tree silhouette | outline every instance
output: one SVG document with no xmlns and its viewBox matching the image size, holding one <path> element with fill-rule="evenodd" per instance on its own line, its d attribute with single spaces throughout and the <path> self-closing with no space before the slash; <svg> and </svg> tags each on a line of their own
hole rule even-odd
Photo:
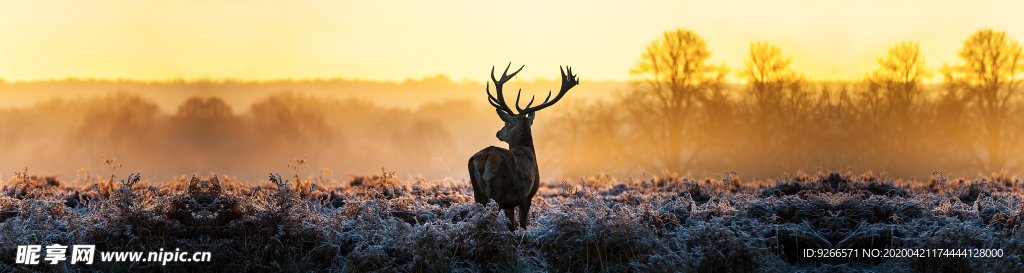
<svg viewBox="0 0 1024 273">
<path fill-rule="evenodd" d="M 297 154 L 310 157 L 313 162 L 320 162 L 323 146 L 328 145 L 335 140 L 336 132 L 328 125 L 326 114 L 330 102 L 288 92 L 269 97 L 250 106 L 250 113 L 253 117 L 255 129 L 259 132 L 257 137 L 268 146 L 269 150 L 283 151 L 282 156 L 293 156 Z"/>
<path fill-rule="evenodd" d="M 921 84 L 924 78 L 930 77 L 931 72 L 926 69 L 924 58 L 920 53 L 919 44 L 915 42 L 903 42 L 890 48 L 887 55 L 878 59 L 879 68 L 867 74 L 864 79 L 867 88 L 858 94 L 861 104 L 858 108 L 861 121 L 859 131 L 876 132 L 860 139 L 866 143 L 861 150 L 866 156 L 886 167 L 896 169 L 903 169 L 908 150 L 914 145 L 913 140 L 921 123 L 920 114 L 923 98 Z"/>
<path fill-rule="evenodd" d="M 758 108 L 763 112 L 774 111 L 782 105 L 785 89 L 794 88 L 803 78 L 790 68 L 793 59 L 783 57 L 780 49 L 776 46 L 767 42 L 751 42 L 749 51 L 744 61 L 744 70 L 739 73 L 741 77 L 746 78 L 749 85 L 749 91 Z"/>
<path fill-rule="evenodd" d="M 84 121 L 78 129 L 75 139 L 89 149 L 87 154 L 91 158 L 100 158 L 107 155 L 113 155 L 141 147 L 149 147 L 159 113 L 159 107 L 154 103 L 146 100 L 142 97 L 121 92 L 103 97 L 87 107 L 90 108 L 84 116 Z"/>
<path fill-rule="evenodd" d="M 919 48 L 919 44 L 915 42 L 904 42 L 890 48 L 886 57 L 878 60 L 880 68 L 869 75 L 865 80 L 874 88 L 882 90 L 890 112 L 898 118 L 904 118 L 911 111 L 921 94 L 920 83 L 925 78 L 930 77 L 931 73 L 925 67 L 925 62 Z"/>
<path fill-rule="evenodd" d="M 783 56 L 779 47 L 767 42 L 751 42 L 749 50 L 744 62 L 744 69 L 738 73 L 740 77 L 746 79 L 751 109 L 750 117 L 752 132 L 752 148 L 760 153 L 758 157 L 765 158 L 784 156 L 783 149 L 793 150 L 792 139 L 786 138 L 790 135 L 782 131 L 790 131 L 801 125 L 801 115 L 800 111 L 805 109 L 806 102 L 809 98 L 802 88 L 803 76 L 791 69 L 792 59 Z M 767 162 L 782 163 L 778 160 L 768 160 Z"/>
<path fill-rule="evenodd" d="M 222 119 L 234 116 L 233 115 L 231 107 L 222 99 L 218 97 L 213 97 L 205 99 L 198 97 L 192 97 L 187 100 L 181 105 L 178 107 L 176 116 L 189 119 L 197 119 L 201 120 L 214 119 Z"/>
<path fill-rule="evenodd" d="M 242 130 L 243 125 L 240 119 L 234 115 L 231 106 L 219 97 L 210 97 L 206 98 L 196 97 L 191 97 L 178 106 L 176 114 L 170 117 L 169 130 L 166 134 L 175 137 L 187 146 L 176 148 L 183 151 L 189 147 L 199 147 L 208 151 L 217 151 L 224 152 L 235 151 L 228 147 L 236 149 L 245 142 L 235 137 L 229 137 L 234 132 Z"/>
<path fill-rule="evenodd" d="M 631 89 L 623 95 L 624 105 L 636 132 L 641 133 L 643 140 L 634 143 L 642 144 L 635 147 L 639 154 L 653 154 L 664 168 L 675 169 L 686 168 L 692 164 L 705 145 L 701 145 L 701 136 L 697 132 L 707 116 L 707 103 L 715 99 L 721 99 L 724 78 L 728 70 L 723 66 L 713 66 L 706 63 L 711 54 L 707 49 L 705 41 L 693 32 L 685 29 L 664 32 L 662 36 L 647 46 L 635 68 L 631 69 L 630 74 L 636 77 Z"/>
<path fill-rule="evenodd" d="M 1013 154 L 1019 152 L 1022 133 L 1019 126 L 1013 126 L 1021 122 L 1021 79 L 1024 74 L 1024 51 L 1018 42 L 1006 36 L 1006 32 L 998 32 L 991 29 L 983 29 L 973 34 L 965 41 L 962 50 L 957 54 L 964 63 L 954 66 L 946 66 L 941 70 L 947 84 L 947 97 L 957 99 L 968 106 L 964 113 L 970 119 L 978 119 L 977 126 L 972 134 L 976 136 L 966 149 L 973 153 L 975 163 L 984 169 L 990 171 L 1014 167 L 1009 165 Z"/>
</svg>

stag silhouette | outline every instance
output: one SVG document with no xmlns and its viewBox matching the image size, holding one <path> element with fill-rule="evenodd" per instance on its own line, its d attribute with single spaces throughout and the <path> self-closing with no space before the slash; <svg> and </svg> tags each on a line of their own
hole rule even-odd
<svg viewBox="0 0 1024 273">
<path fill-rule="evenodd" d="M 529 210 L 534 196 L 539 188 L 539 175 L 534 143 L 531 129 L 536 111 L 543 109 L 559 101 L 569 89 L 579 84 L 579 80 L 568 67 L 564 70 L 560 67 L 562 80 L 560 91 L 552 101 L 550 91 L 544 102 L 532 107 L 535 96 L 524 109 L 519 106 L 520 89 L 516 99 L 516 108 L 519 113 L 515 113 L 506 105 L 502 91 L 503 84 L 520 72 L 525 65 L 510 75 L 507 74 L 510 64 L 499 79 L 495 79 L 493 66 L 490 76 L 496 87 L 496 97 L 490 94 L 489 82 L 487 86 L 488 101 L 495 108 L 498 115 L 505 124 L 495 135 L 498 139 L 509 144 L 509 149 L 492 146 L 483 149 L 475 154 L 469 159 L 468 166 L 474 193 L 474 198 L 477 203 L 486 204 L 490 199 L 494 199 L 509 220 L 508 228 L 513 232 L 516 228 L 514 208 L 518 207 L 520 224 L 523 229 L 527 228 Z"/>
</svg>

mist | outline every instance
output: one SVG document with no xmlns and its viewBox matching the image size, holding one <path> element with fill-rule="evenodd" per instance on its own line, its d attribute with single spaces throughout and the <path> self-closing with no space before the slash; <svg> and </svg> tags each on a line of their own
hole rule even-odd
<svg viewBox="0 0 1024 273">
<path fill-rule="evenodd" d="M 347 175 L 394 171 L 403 179 L 467 179 L 466 159 L 486 146 L 508 147 L 494 137 L 503 124 L 485 99 L 483 88 L 464 87 L 465 97 L 441 98 L 424 94 L 402 103 L 367 97 L 324 96 L 325 92 L 269 91 L 262 84 L 220 84 L 234 91 L 222 92 L 212 87 L 204 94 L 185 98 L 172 107 L 163 106 L 177 101 L 170 86 L 150 97 L 127 91 L 65 99 L 54 99 L 0 111 L 0 180 L 27 167 L 30 173 L 64 175 L 67 182 L 80 175 L 103 176 L 141 172 L 146 180 L 169 181 L 180 175 L 217 173 L 243 181 L 257 181 L 270 172 L 307 177 L 328 169 L 338 180 Z M 688 137 L 696 149 L 683 151 L 689 158 L 687 165 L 676 168 L 656 156 L 655 138 L 642 127 L 657 120 L 642 120 L 630 114 L 636 102 L 629 100 L 628 85 L 579 86 L 557 105 L 538 113 L 534 129 L 542 177 L 546 182 L 573 180 L 602 173 L 619 177 L 657 176 L 672 173 L 702 177 L 735 170 L 744 178 L 773 177 L 785 173 L 812 172 L 820 168 L 888 173 L 892 177 L 926 179 L 934 169 L 970 176 L 1001 171 L 1020 172 L 1020 151 L 1002 166 L 985 166 L 971 147 L 971 123 L 949 110 L 970 108 L 943 99 L 943 85 L 927 85 L 911 121 L 895 131 L 870 96 L 871 85 L 863 82 L 808 82 L 801 88 L 808 92 L 785 115 L 759 116 L 746 96 L 747 85 L 724 85 L 721 99 L 689 117 L 694 127 Z M 74 91 L 77 86 L 71 83 L 39 83 L 49 89 L 55 84 Z M 550 82 L 539 82 L 527 90 L 555 86 Z M 756 124 L 773 124 L 769 131 L 758 131 Z M 413 90 L 423 82 L 407 82 L 405 88 Z M 580 95 L 589 92 L 610 94 L 603 97 Z M 87 89 L 100 83 L 80 83 Z M 171 84 L 198 89 L 194 84 Z M 399 96 L 380 91 L 380 97 Z M 461 84 L 447 83 L 456 90 Z"/>
<path fill-rule="evenodd" d="M 68 80 L 26 83 L 22 82 L 0 84 L 0 92 L 6 109 L 0 110 L 0 180 L 26 168 L 30 173 L 63 175 L 66 182 L 83 175 L 108 177 L 115 173 L 121 176 L 140 171 L 145 179 L 169 181 L 181 175 L 218 173 L 244 181 L 256 181 L 273 172 L 289 175 L 318 175 L 327 168 L 340 180 L 347 174 L 368 174 L 386 169 L 397 173 L 402 179 L 467 179 L 466 160 L 477 151 L 490 145 L 508 147 L 493 136 L 503 125 L 486 101 L 482 83 L 464 82 L 456 83 L 441 75 L 399 83 L 344 80 L 322 80 L 261 82 L 213 81 L 208 80 L 155 82 L 90 80 Z M 605 96 L 625 84 L 613 82 L 595 82 L 571 95 L 579 98 Z M 537 79 L 509 84 L 538 93 L 558 86 L 557 82 Z"/>
</svg>

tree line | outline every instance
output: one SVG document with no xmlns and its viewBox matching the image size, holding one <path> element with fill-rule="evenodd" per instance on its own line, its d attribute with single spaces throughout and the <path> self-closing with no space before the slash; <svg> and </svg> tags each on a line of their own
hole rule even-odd
<svg viewBox="0 0 1024 273">
<path fill-rule="evenodd" d="M 1019 172 L 1024 170 L 1024 118 L 1021 80 L 1024 76 L 1024 54 L 1019 43 L 1002 32 L 983 28 L 964 40 L 957 64 L 946 64 L 936 70 L 928 69 L 917 42 L 903 42 L 892 46 L 885 55 L 878 58 L 878 67 L 857 81 L 813 81 L 791 67 L 793 60 L 776 45 L 763 41 L 751 42 L 742 68 L 734 69 L 708 63 L 711 54 L 704 39 L 688 29 L 668 30 L 645 48 L 631 72 L 630 87 L 607 100 L 576 100 L 543 126 L 552 126 L 545 137 L 540 137 L 542 151 L 549 151 L 548 164 L 560 167 L 569 177 L 601 169 L 628 174 L 663 171 L 706 174 L 736 169 L 752 176 L 774 176 L 783 172 L 812 171 L 818 168 L 853 168 L 909 177 L 926 177 L 934 170 L 947 170 L 970 176 L 980 172 Z M 730 85 L 725 78 L 733 72 L 743 83 Z M 941 74 L 942 82 L 925 85 L 924 80 Z"/>
</svg>

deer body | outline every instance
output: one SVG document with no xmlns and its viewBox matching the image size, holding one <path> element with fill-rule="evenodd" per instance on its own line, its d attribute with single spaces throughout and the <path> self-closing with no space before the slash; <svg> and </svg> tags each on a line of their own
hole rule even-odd
<svg viewBox="0 0 1024 273">
<path fill-rule="evenodd" d="M 531 108 L 532 98 L 526 109 L 519 108 L 517 95 L 516 107 L 520 112 L 516 114 L 505 104 L 502 92 L 502 85 L 522 69 L 522 67 L 511 75 L 507 75 L 508 67 L 500 80 L 495 79 L 492 71 L 492 79 L 496 85 L 497 98 L 490 95 L 489 84 L 487 89 L 490 104 L 495 107 L 500 118 L 505 122 L 505 126 L 495 136 L 510 145 L 508 149 L 492 146 L 483 149 L 472 156 L 468 163 L 470 178 L 474 191 L 474 198 L 477 203 L 486 204 L 492 198 L 505 213 L 509 221 L 509 230 L 516 230 L 515 208 L 519 207 L 519 221 L 522 228 L 526 229 L 528 221 L 528 213 L 534 196 L 539 188 L 540 179 L 531 128 L 536 111 L 555 103 L 571 88 L 579 83 L 570 70 L 568 75 L 562 73 L 562 87 L 555 99 L 549 102 L 550 92 L 544 103 Z"/>
<path fill-rule="evenodd" d="M 485 204 L 492 198 L 505 213 L 510 222 L 509 229 L 514 231 L 515 227 L 514 208 L 519 207 L 519 221 L 524 230 L 528 221 L 528 213 L 534 196 L 539 188 L 539 174 L 534 147 L 526 146 L 511 147 L 508 149 L 492 146 L 486 148 L 473 155 L 469 161 L 470 178 L 474 189 L 474 198 L 477 203 Z"/>
</svg>

